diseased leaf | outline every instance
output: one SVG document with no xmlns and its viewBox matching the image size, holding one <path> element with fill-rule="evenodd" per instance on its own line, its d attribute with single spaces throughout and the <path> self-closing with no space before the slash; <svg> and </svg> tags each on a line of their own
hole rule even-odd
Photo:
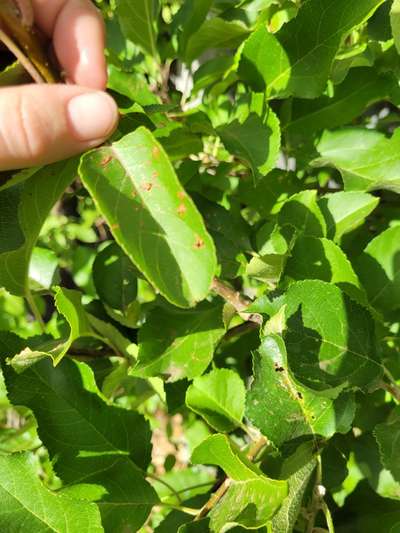
<svg viewBox="0 0 400 533">
<path fill-rule="evenodd" d="M 315 162 L 319 165 L 331 165 L 335 167 L 341 172 L 346 191 L 371 191 L 379 189 L 388 189 L 400 193 L 400 163 L 397 155 L 400 149 L 400 129 L 396 130 L 390 139 L 381 133 L 372 130 L 356 128 L 349 128 L 331 132 L 325 132 L 317 146 L 321 159 Z"/>
<path fill-rule="evenodd" d="M 106 219 L 117 242 L 135 264 L 164 296 L 177 306 L 188 307 L 205 298 L 210 288 L 216 265 L 215 250 L 211 239 L 205 229 L 204 224 L 192 201 L 181 187 L 166 154 L 148 130 L 142 127 L 110 146 L 94 150 L 83 157 L 80 169 L 82 179 Z"/>
<path fill-rule="evenodd" d="M 254 355 L 254 370 L 255 380 L 248 394 L 246 414 L 252 423 L 261 430 L 264 435 L 279 447 L 284 443 L 302 436 L 307 436 L 315 439 L 319 436 L 329 438 L 336 432 L 347 432 L 354 416 L 355 404 L 351 394 L 344 394 L 335 399 L 338 395 L 337 391 L 323 391 L 319 392 L 306 387 L 297 380 L 292 371 L 287 356 L 285 344 L 282 338 L 276 335 L 269 335 L 263 339 L 260 349 Z"/>
<path fill-rule="evenodd" d="M 211 361 L 216 344 L 225 333 L 225 329 L 222 317 L 223 307 L 221 303 L 213 303 L 203 302 L 193 309 L 185 311 L 171 308 L 156 308 L 150 313 L 144 326 L 140 329 L 139 338 L 139 348 L 137 365 L 133 370 L 133 374 L 139 377 L 161 376 L 170 382 L 185 378 L 193 378 L 203 373 Z"/>
<path fill-rule="evenodd" d="M 304 98 L 314 98 L 321 95 L 325 88 L 335 56 L 344 37 L 354 28 L 370 17 L 374 11 L 385 0 L 360 0 L 350 8 L 347 0 L 310 0 L 302 4 L 296 17 L 282 27 L 278 33 L 273 35 L 262 25 L 248 38 L 243 48 L 239 72 L 241 78 L 248 82 L 254 90 L 262 91 L 265 87 L 271 95 L 285 96 L 292 95 Z"/>
<path fill-rule="evenodd" d="M 13 294 L 22 296 L 26 295 L 29 287 L 28 274 L 30 258 L 43 224 L 53 206 L 67 187 L 76 177 L 77 160 L 69 160 L 42 168 L 31 174 L 29 178 L 7 187 L 0 192 L 0 286 L 4 287 Z"/>
<path fill-rule="evenodd" d="M 370 241 L 368 245 L 364 251 L 354 262 L 355 269 L 367 293 L 371 305 L 386 313 L 394 310 L 400 307 L 400 226 L 395 226 L 386 230 Z"/>
<path fill-rule="evenodd" d="M 35 533 L 54 531 L 61 533 L 100 533 L 104 530 L 101 525 L 100 514 L 95 504 L 73 499 L 63 495 L 50 492 L 39 479 L 28 454 L 0 454 L 0 527 L 3 532 L 14 533 L 24 530 L 28 527 L 30 532 Z"/>
<path fill-rule="evenodd" d="M 232 371 L 227 369 L 214 369 L 210 373 L 200 377 L 195 378 L 186 393 L 186 403 L 188 407 L 200 415 L 216 430 L 222 432 L 229 432 L 241 425 L 245 406 L 245 388 L 242 380 L 239 375 Z"/>
</svg>

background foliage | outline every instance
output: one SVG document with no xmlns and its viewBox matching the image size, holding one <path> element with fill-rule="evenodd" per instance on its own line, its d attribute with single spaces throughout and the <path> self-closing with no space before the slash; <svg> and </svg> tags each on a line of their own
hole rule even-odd
<svg viewBox="0 0 400 533">
<path fill-rule="evenodd" d="M 121 122 L 111 142 L 76 159 L 0 177 L 0 348 L 3 380 L 0 389 L 0 531 L 5 532 L 215 532 L 255 530 L 272 533 L 325 531 L 398 533 L 400 529 L 400 339 L 400 128 L 400 2 L 396 0 L 99 0 L 107 26 L 109 87 L 120 108 Z"/>
</svg>

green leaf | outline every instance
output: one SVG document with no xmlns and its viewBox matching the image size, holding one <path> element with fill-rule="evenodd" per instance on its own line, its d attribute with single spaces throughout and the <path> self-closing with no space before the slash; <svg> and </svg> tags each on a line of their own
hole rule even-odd
<svg viewBox="0 0 400 533">
<path fill-rule="evenodd" d="M 136 0 L 134 3 L 130 0 L 117 0 L 116 3 L 118 16 L 123 33 L 127 39 L 142 47 L 144 51 L 155 57 L 158 55 L 156 44 L 156 33 L 154 21 L 155 19 L 155 3 L 151 0 Z"/>
<path fill-rule="evenodd" d="M 211 360 L 217 343 L 225 333 L 225 329 L 222 316 L 223 308 L 221 303 L 213 303 L 203 302 L 193 309 L 184 311 L 172 308 L 156 308 L 149 313 L 146 322 L 139 332 L 139 345 L 138 362 L 132 373 L 139 377 L 162 376 L 170 382 L 185 378 L 192 378 L 201 374 L 205 371 Z"/>
<path fill-rule="evenodd" d="M 341 171 L 346 191 L 370 191 L 380 189 L 388 189 L 400 193 L 400 162 L 397 154 L 400 149 L 400 129 L 396 130 L 390 139 L 383 134 L 372 130 L 356 128 L 351 128 L 324 133 L 317 147 L 322 158 L 314 162 L 320 166 L 331 165 Z"/>
<path fill-rule="evenodd" d="M 292 533 L 294 529 L 301 507 L 305 492 L 310 481 L 313 472 L 317 464 L 316 460 L 312 459 L 290 476 L 288 480 L 289 488 L 289 493 L 276 515 L 273 517 L 271 526 L 272 528 L 272 533 Z"/>
<path fill-rule="evenodd" d="M 128 524 L 139 529 L 146 519 L 152 507 L 158 500 L 154 491 L 144 478 L 140 469 L 146 469 L 150 459 L 151 446 L 149 425 L 140 414 L 106 404 L 99 394 L 91 369 L 86 364 L 64 359 L 55 369 L 48 360 L 41 361 L 20 374 L 15 373 L 13 369 L 5 363 L 5 358 L 20 349 L 25 342 L 12 334 L 3 334 L 0 338 L 0 351 L 3 356 L 2 367 L 10 400 L 17 405 L 23 405 L 31 409 L 38 423 L 38 434 L 54 462 L 54 470 L 67 485 L 78 484 L 82 485 L 69 490 L 78 497 L 98 501 L 104 524 L 113 525 L 113 531 L 121 531 Z"/>
<path fill-rule="evenodd" d="M 184 58 L 188 42 L 190 38 L 199 28 L 204 22 L 211 7 L 215 0 L 185 0 L 180 10 L 176 16 L 175 24 L 178 21 L 181 27 L 181 32 L 179 36 L 180 54 Z"/>
<path fill-rule="evenodd" d="M 332 387 L 355 387 L 366 388 L 381 376 L 382 370 L 377 352 L 374 323 L 369 312 L 351 299 L 337 287 L 326 282 L 314 280 L 296 282 L 290 286 L 284 297 L 287 330 L 285 340 L 288 347 L 289 364 L 296 377 L 309 387 L 326 389 L 327 384 Z"/>
<path fill-rule="evenodd" d="M 376 426 L 374 432 L 375 437 L 378 443 L 382 463 L 386 469 L 390 471 L 396 481 L 400 482 L 400 465 L 398 460 L 400 452 L 400 412 L 397 407 L 391 414 L 388 420 L 385 422 Z"/>
<path fill-rule="evenodd" d="M 8 187 L 0 192 L 0 210 L 1 214 L 0 235 L 0 286 L 4 287 L 13 294 L 23 296 L 27 294 L 29 287 L 28 274 L 30 258 L 43 224 L 54 205 L 67 187 L 71 184 L 75 177 L 77 164 L 76 160 L 69 160 L 36 170 L 29 178 Z"/>
<path fill-rule="evenodd" d="M 214 464 L 222 468 L 231 479 L 227 493 L 213 509 L 210 514 L 212 531 L 227 531 L 226 526 L 240 525 L 244 527 L 253 529 L 265 525 L 275 513 L 287 495 L 287 485 L 286 481 L 273 480 L 264 475 L 258 467 L 247 460 L 245 456 L 235 448 L 226 436 L 218 434 L 210 437 L 199 445 L 192 454 L 192 463 Z"/>
<path fill-rule="evenodd" d="M 328 194 L 324 196 L 319 200 L 318 204 L 324 215 L 327 226 L 327 236 L 338 243 L 343 235 L 352 231 L 361 225 L 365 220 L 379 204 L 379 198 L 366 193 L 348 191 L 350 192 L 339 191 L 339 192 Z"/>
<path fill-rule="evenodd" d="M 393 0 L 390 15 L 390 19 L 392 31 L 393 36 L 395 45 L 399 54 L 400 52 L 400 0 Z"/>
<path fill-rule="evenodd" d="M 400 304 L 400 280 L 399 276 L 400 268 L 400 226 L 395 226 L 383 232 L 372 240 L 370 242 L 364 251 L 354 262 L 355 269 L 368 295 L 371 305 L 384 312 L 389 312 L 399 308 Z"/>
<path fill-rule="evenodd" d="M 289 236 L 302 234 L 317 237 L 324 237 L 326 234 L 326 223 L 317 201 L 317 191 L 313 190 L 305 190 L 297 194 L 295 194 L 285 201 L 278 215 L 278 222 L 282 232 L 287 228 Z"/>
<path fill-rule="evenodd" d="M 377 71 L 366 67 L 351 70 L 343 83 L 336 87 L 334 97 L 323 96 L 315 100 L 294 99 L 290 121 L 282 127 L 285 133 L 306 138 L 316 132 L 326 129 L 333 129 L 352 122 L 358 116 L 369 106 L 375 102 L 390 97 L 394 87 L 394 81 L 390 76 L 382 77 Z"/>
<path fill-rule="evenodd" d="M 186 48 L 185 57 L 186 62 L 190 63 L 197 58 L 204 52 L 210 48 L 233 48 L 238 46 L 245 38 L 249 32 L 245 26 L 240 23 L 233 21 L 229 21 L 216 17 L 207 20 L 189 37 Z"/>
<path fill-rule="evenodd" d="M 287 493 L 286 487 L 282 484 L 280 487 L 263 479 L 254 479 L 245 481 L 232 482 L 226 494 L 216 505 L 210 513 L 210 521 L 211 531 L 216 532 L 225 532 L 235 526 L 239 526 L 248 529 L 256 529 L 266 525 L 278 510 Z"/>
<path fill-rule="evenodd" d="M 276 35 L 272 35 L 264 26 L 260 26 L 249 38 L 244 45 L 239 70 L 240 77 L 248 82 L 254 90 L 262 90 L 266 87 L 271 95 L 285 96 L 292 95 L 304 98 L 314 98 L 322 94 L 326 86 L 333 61 L 344 37 L 352 30 L 370 17 L 374 11 L 385 0 L 360 0 L 349 9 L 347 0 L 310 0 L 302 3 L 297 16 L 285 25 Z"/>
<path fill-rule="evenodd" d="M 10 362 L 14 369 L 19 372 L 25 369 L 43 358 L 50 357 L 54 365 L 58 364 L 68 352 L 74 341 L 82 337 L 92 337 L 102 339 L 92 328 L 81 302 L 81 294 L 77 291 L 58 287 L 56 290 L 55 303 L 57 309 L 60 314 L 65 317 L 70 329 L 68 338 L 46 340 L 43 344 L 33 347 L 35 348 L 26 347 L 12 358 Z"/>
<path fill-rule="evenodd" d="M 254 370 L 255 380 L 248 394 L 246 414 L 253 424 L 261 430 L 264 435 L 278 447 L 287 442 L 302 436 L 323 437 L 329 438 L 336 432 L 347 432 L 354 416 L 355 406 L 351 395 L 345 393 L 336 400 L 329 398 L 329 394 L 312 390 L 299 382 L 293 374 L 288 361 L 285 344 L 282 338 L 277 335 L 271 335 L 264 338 L 260 348 L 254 355 Z"/>
<path fill-rule="evenodd" d="M 233 480 L 238 481 L 244 481 L 256 479 L 263 475 L 258 466 L 250 462 L 243 453 L 239 451 L 237 447 L 232 443 L 226 435 L 216 434 L 209 437 L 196 447 L 192 454 L 191 461 L 194 464 L 209 464 L 216 465 L 223 469 L 227 476 Z M 274 481 L 277 487 L 286 485 L 284 482 Z"/>
<path fill-rule="evenodd" d="M 32 253 L 29 265 L 29 277 L 34 289 L 36 287 L 39 289 L 45 289 L 49 290 L 58 280 L 57 272 L 58 266 L 58 259 L 55 253 L 51 250 L 39 247 L 35 247 L 32 251 Z"/>
<path fill-rule="evenodd" d="M 93 264 L 93 280 L 98 294 L 102 301 L 111 307 L 125 312 L 129 305 L 136 299 L 137 293 L 137 271 L 130 260 L 117 244 L 114 242 L 109 244 L 98 253 Z"/>
<path fill-rule="evenodd" d="M 365 305 L 367 304 L 367 298 L 358 278 L 354 271 L 352 266 L 341 248 L 331 241 L 325 238 L 318 238 L 303 236 L 298 238 L 286 265 L 285 274 L 290 277 L 296 280 L 317 279 L 336 284 L 346 293 L 357 301 Z"/>
<path fill-rule="evenodd" d="M 100 515 L 96 505 L 82 501 L 78 501 L 63 495 L 50 492 L 39 479 L 28 454 L 14 454 L 10 455 L 0 454 L 0 527 L 3 532 L 14 533 L 28 529 L 33 533 L 55 531 L 59 533 L 100 533 L 104 531 L 101 525 Z"/>
<path fill-rule="evenodd" d="M 257 113 L 250 113 L 243 123 L 237 120 L 226 125 L 220 127 L 217 131 L 228 151 L 240 159 L 251 168 L 255 181 L 269 173 L 275 166 L 279 154 L 280 144 L 280 133 L 279 120 L 273 111 L 269 110 L 263 119 Z"/>
<path fill-rule="evenodd" d="M 165 153 L 149 131 L 142 127 L 110 146 L 94 150 L 83 157 L 80 169 L 82 179 L 108 223 L 117 242 L 134 263 L 166 298 L 177 306 L 188 307 L 205 298 L 209 290 L 216 267 L 215 250 L 211 239 L 205 229 L 204 224 L 192 201 L 183 190 Z"/>
<path fill-rule="evenodd" d="M 236 372 L 226 369 L 214 369 L 209 374 L 195 378 L 192 384 L 188 389 L 186 395 L 186 403 L 188 407 L 203 417 L 207 422 L 211 426 L 216 430 L 222 432 L 229 432 L 241 425 L 245 406 L 245 388 L 242 380 Z"/>
</svg>

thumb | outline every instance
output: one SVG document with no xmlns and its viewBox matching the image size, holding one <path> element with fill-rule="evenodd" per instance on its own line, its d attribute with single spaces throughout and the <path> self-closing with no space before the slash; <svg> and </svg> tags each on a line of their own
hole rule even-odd
<svg viewBox="0 0 400 533">
<path fill-rule="evenodd" d="M 110 96 L 103 92 L 72 85 L 26 85 L 17 87 L 0 89 L 0 170 L 7 170 L 45 164 L 69 157 L 103 143 L 116 127 L 119 113 L 116 104 Z"/>
</svg>

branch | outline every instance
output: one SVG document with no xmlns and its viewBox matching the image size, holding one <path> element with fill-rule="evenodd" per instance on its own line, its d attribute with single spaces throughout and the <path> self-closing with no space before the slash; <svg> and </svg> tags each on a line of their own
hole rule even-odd
<svg viewBox="0 0 400 533">
<path fill-rule="evenodd" d="M 211 289 L 220 296 L 228 303 L 234 307 L 234 308 L 243 319 L 249 322 L 253 322 L 259 325 L 263 324 L 262 323 L 262 318 L 260 314 L 254 313 L 246 313 L 246 310 L 252 302 L 252 301 L 248 299 L 237 291 L 227 285 L 217 278 L 214 278 Z"/>
</svg>

